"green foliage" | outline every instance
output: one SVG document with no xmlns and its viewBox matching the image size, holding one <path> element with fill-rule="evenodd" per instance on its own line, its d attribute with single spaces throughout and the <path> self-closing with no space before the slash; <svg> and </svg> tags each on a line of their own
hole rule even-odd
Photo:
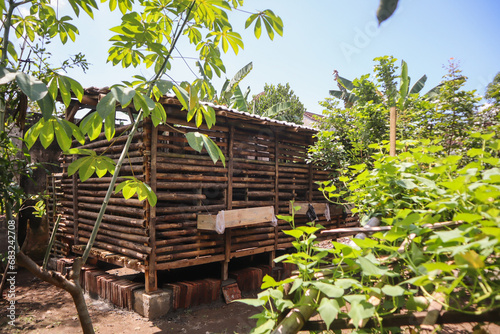
<svg viewBox="0 0 500 334">
<path fill-rule="evenodd" d="M 486 91 L 485 97 L 493 103 L 498 104 L 500 103 L 500 72 L 498 73 L 497 73 L 492 82 L 488 84 Z"/>
<path fill-rule="evenodd" d="M 365 163 L 370 164 L 370 157 L 376 150 L 374 145 L 384 144 L 389 138 L 389 107 L 397 107 L 397 137 L 401 140 L 410 140 L 442 138 L 443 149 L 448 152 L 463 153 L 474 145 L 473 141 L 467 144 L 465 131 L 473 129 L 480 129 L 493 124 L 490 117 L 478 112 L 477 103 L 479 99 L 474 95 L 474 91 L 462 91 L 466 78 L 460 75 L 460 70 L 457 64 L 451 62 L 441 84 L 433 88 L 424 95 L 420 94 L 428 77 L 424 75 L 413 84 L 408 75 L 408 65 L 402 60 L 400 74 L 396 75 L 399 68 L 396 64 L 396 59 L 389 56 L 375 58 L 375 82 L 370 81 L 368 74 L 351 81 L 336 75 L 337 84 L 341 90 L 331 90 L 330 95 L 344 102 L 344 108 L 339 107 L 338 101 L 328 98 L 322 102 L 325 117 L 319 122 L 316 144 L 309 149 L 309 159 L 332 169 L 351 164 Z"/>
<path fill-rule="evenodd" d="M 434 107 L 427 112 L 420 114 L 421 118 L 422 130 L 421 135 L 425 138 L 434 138 L 439 137 L 443 138 L 443 145 L 445 150 L 449 153 L 453 151 L 463 154 L 468 148 L 463 146 L 466 136 L 466 132 L 474 128 L 475 123 L 478 121 L 477 104 L 481 98 L 475 97 L 475 91 L 465 91 L 461 89 L 465 83 L 467 78 L 461 75 L 459 64 L 450 60 L 449 64 L 447 68 L 448 72 L 443 78 L 443 81 L 438 94 L 434 101 Z"/>
<path fill-rule="evenodd" d="M 106 156 L 102 155 L 98 156 L 93 150 L 83 149 L 79 149 L 75 148 L 68 151 L 69 154 L 87 155 L 87 156 L 73 161 L 68 167 L 68 175 L 70 176 L 74 174 L 78 171 L 80 180 L 83 182 L 90 178 L 94 173 L 100 178 L 106 175 L 108 172 L 113 176 L 115 169 L 115 164 L 113 160 Z"/>
<path fill-rule="evenodd" d="M 231 80 L 226 79 L 226 80 L 220 92 L 220 97 L 215 99 L 216 103 L 227 105 L 228 107 L 238 109 L 238 110 L 247 112 L 249 111 L 247 99 L 250 91 L 250 88 L 243 94 L 239 85 L 242 80 L 248 75 L 253 68 L 253 64 L 249 63 L 238 71 L 235 75 Z"/>
<path fill-rule="evenodd" d="M 0 67 L 0 84 L 3 91 L 18 99 L 4 98 L 11 104 L 7 107 L 13 109 L 24 94 L 29 100 L 37 102 L 44 117 L 25 134 L 25 142 L 30 148 L 38 139 L 46 149 L 55 139 L 64 152 L 88 155 L 75 160 L 69 167 L 70 175 L 77 172 L 83 182 L 95 173 L 100 177 L 114 171 L 114 162 L 85 150 L 70 150 L 73 137 L 83 145 L 86 136 L 91 142 L 101 134 L 103 122 L 106 139 L 111 142 L 115 135 L 115 118 L 117 106 L 124 108 L 132 103 L 141 116 L 136 121 L 149 116 L 155 126 L 166 121 L 166 112 L 158 101 L 161 96 L 172 90 L 176 95 L 187 113 L 187 119 L 199 127 L 204 123 L 210 128 L 215 124 L 215 110 L 201 102 L 212 99 L 215 91 L 210 82 L 214 73 L 220 77 L 225 68 L 221 58 L 221 51 L 225 53 L 232 49 L 236 55 L 244 46 L 240 34 L 233 30 L 227 14 L 240 7 L 244 1 L 193 1 L 189 0 L 164 2 L 160 0 L 140 1 L 134 7 L 131 0 L 111 0 L 108 5 L 112 11 L 119 9 L 122 15 L 122 24 L 111 29 L 115 34 L 111 39 L 113 44 L 109 51 L 108 62 L 125 68 L 138 65 L 154 66 L 155 78 L 147 79 L 141 76 L 134 76 L 134 81 L 113 86 L 110 93 L 100 99 L 95 111 L 86 116 L 78 127 L 55 115 L 55 101 L 59 98 L 68 108 L 72 94 L 81 101 L 84 90 L 77 81 L 50 69 L 43 55 L 49 55 L 44 48 L 35 50 L 44 66 L 39 72 L 24 73 L 18 60 L 17 52 L 7 40 L 2 41 L 2 63 L 5 67 Z M 30 3 L 30 14 L 23 18 L 13 15 L 13 10 L 24 2 L 10 2 L 2 8 L 4 17 L 13 19 L 6 21 L 6 37 L 11 28 L 19 39 L 24 32 L 32 43 L 37 37 L 47 42 L 58 35 L 64 45 L 69 39 L 75 40 L 78 30 L 71 22 L 71 16 L 58 17 L 55 9 L 49 4 L 35 1 Z M 183 82 L 178 85 L 160 78 L 170 67 L 171 54 L 177 42 L 183 35 L 199 54 L 198 67 L 203 78 L 190 83 Z M 269 9 L 251 15 L 246 24 L 247 29 L 254 23 L 256 36 L 260 37 L 260 27 L 263 23 L 270 39 L 274 39 L 274 32 L 282 36 L 283 28 L 282 20 Z M 194 132 L 186 134 L 189 144 L 198 151 L 205 148 L 214 162 L 220 159 L 224 162 L 224 157 L 220 149 L 208 136 Z M 237 84 L 251 69 L 250 63 L 229 82 L 224 97 L 234 96 L 232 104 L 239 107 L 247 104 Z M 98 7 L 94 0 L 71 0 L 70 4 L 75 15 L 79 15 L 81 9 L 93 18 L 93 9 Z M 87 65 L 83 57 L 78 54 L 73 60 L 85 69 Z M 74 66 L 70 61 L 63 66 Z"/>
<path fill-rule="evenodd" d="M 155 206 L 157 202 L 157 196 L 153 191 L 150 186 L 134 177 L 124 177 L 129 179 L 129 180 L 122 182 L 115 187 L 115 194 L 121 191 L 125 199 L 133 197 L 136 193 L 139 200 L 143 200 L 147 199 L 151 206 Z"/>
<path fill-rule="evenodd" d="M 370 239 L 354 239 L 355 246 L 334 242 L 332 250 L 319 248 L 315 236 L 321 227 L 310 224 L 306 226 L 294 226 L 292 216 L 285 219 L 291 222 L 293 229 L 285 232 L 295 238 L 296 253 L 283 256 L 275 260 L 295 263 L 298 267 L 296 278 L 262 285 L 266 290 L 259 295 L 264 311 L 258 316 L 259 322 L 255 333 L 268 333 L 275 329 L 283 315 L 275 315 L 285 301 L 288 309 L 297 308 L 300 295 L 312 287 L 321 292 L 313 306 L 329 327 L 335 319 L 351 319 L 355 327 L 362 328 L 365 320 L 371 318 L 380 324 L 370 332 L 391 332 L 379 322 L 383 317 L 400 311 L 426 309 L 436 293 L 444 294 L 444 308 L 470 314 L 478 314 L 500 307 L 497 296 L 500 292 L 500 284 L 496 278 L 500 262 L 498 255 L 500 247 L 500 141 L 498 127 L 489 132 L 469 134 L 481 143 L 480 148 L 468 149 L 466 157 L 446 154 L 438 143 L 428 140 L 400 145 L 401 153 L 395 157 L 386 156 L 384 147 L 374 147 L 380 152 L 374 155 L 373 167 L 362 165 L 352 166 L 347 176 L 342 177 L 349 192 L 341 194 L 347 203 L 355 204 L 353 211 L 365 217 L 379 216 L 384 224 L 392 226 L 392 230 L 374 233 Z M 338 190 L 325 182 L 321 187 L 327 197 Z M 288 295 L 279 294 L 287 284 L 293 285 Z M 438 223 L 448 221 L 447 225 Z"/>
<path fill-rule="evenodd" d="M 485 97 L 491 104 L 487 109 L 483 111 L 486 125 L 497 124 L 500 122 L 500 71 L 494 78 L 492 82 L 487 85 Z"/>
<path fill-rule="evenodd" d="M 264 87 L 264 92 L 258 95 L 253 97 L 252 108 L 253 113 L 270 117 L 280 120 L 291 122 L 298 124 L 302 124 L 303 120 L 303 115 L 306 110 L 304 106 L 291 88 L 289 84 L 284 85 L 280 84 L 276 85 L 266 83 Z M 287 105 L 276 106 L 282 103 L 289 103 L 289 108 L 282 108 Z"/>
<path fill-rule="evenodd" d="M 376 15 L 378 20 L 379 25 L 384 21 L 388 19 L 391 15 L 392 16 L 396 9 L 398 4 L 398 0 L 380 0 L 379 7 L 378 7 Z"/>
<path fill-rule="evenodd" d="M 8 132 L 0 132 L 0 150 L 2 153 L 0 156 L 0 195 L 2 199 L 2 206 L 5 205 L 5 199 L 10 199 L 14 202 L 20 203 L 26 196 L 17 181 L 21 175 L 30 177 L 37 166 L 30 163 L 30 155 L 26 152 L 21 152 L 14 144 L 9 136 Z"/>
</svg>

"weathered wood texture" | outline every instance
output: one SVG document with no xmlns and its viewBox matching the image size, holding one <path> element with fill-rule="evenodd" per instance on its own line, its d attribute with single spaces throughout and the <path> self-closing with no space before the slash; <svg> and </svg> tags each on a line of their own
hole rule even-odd
<svg viewBox="0 0 500 334">
<path fill-rule="evenodd" d="M 164 105 L 167 115 L 167 123 L 154 129 L 148 120 L 140 126 L 119 176 L 119 182 L 125 181 L 124 177 L 133 176 L 150 184 L 157 194 L 158 202 L 154 209 L 135 197 L 125 201 L 121 193 L 112 196 L 96 241 L 96 257 L 99 249 L 106 253 L 100 258 L 122 258 L 121 263 L 131 262 L 151 277 L 151 288 L 155 286 L 153 274 L 155 270 L 179 268 L 212 262 L 227 261 L 233 258 L 291 247 L 293 239 L 282 232 L 291 228 L 287 222 L 279 220 L 277 227 L 268 222 L 227 229 L 225 236 L 197 228 L 197 216 L 202 215 L 217 215 L 218 211 L 262 207 L 273 207 L 276 215 L 288 213 L 290 201 L 326 203 L 315 182 L 327 180 L 329 172 L 307 164 L 307 145 L 311 143 L 314 131 L 216 108 L 217 124 L 210 129 L 203 125 L 198 129 L 186 121 L 186 113 L 174 103 Z M 84 183 L 67 175 L 67 168 L 72 161 L 73 156 L 62 156 L 61 161 L 63 172 L 55 176 L 55 190 L 49 185 L 49 193 L 56 193 L 57 213 L 62 215 L 61 226 L 58 233 L 58 242 L 66 242 L 59 248 L 60 256 L 76 241 L 85 243 L 93 227 L 111 175 L 98 179 L 95 175 Z M 220 160 L 215 165 L 205 151 L 198 153 L 189 146 L 184 134 L 191 131 L 199 131 L 209 136 L 219 147 L 227 159 L 225 166 Z M 94 149 L 117 161 L 129 127 L 117 127 L 117 137 L 109 143 L 102 134 L 97 141 L 78 147 Z M 318 214 L 319 222 L 328 229 L 355 225 L 353 217 L 343 217 L 341 212 L 333 211 L 328 221 L 323 214 Z M 307 219 L 302 215 L 296 215 L 296 225 L 307 224 Z M 49 196 L 49 208 L 53 203 L 53 197 Z M 74 229 L 76 217 L 78 229 Z M 318 234 L 319 239 L 328 238 Z"/>
</svg>

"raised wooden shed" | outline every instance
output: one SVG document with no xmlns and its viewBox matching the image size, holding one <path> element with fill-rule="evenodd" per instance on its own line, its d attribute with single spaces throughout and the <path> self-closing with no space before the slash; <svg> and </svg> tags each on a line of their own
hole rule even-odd
<svg viewBox="0 0 500 334">
<path fill-rule="evenodd" d="M 177 99 L 170 97 L 161 101 L 167 113 L 167 124 L 154 127 L 150 120 L 143 121 L 135 137 L 119 176 L 134 176 L 147 182 L 157 194 L 158 204 L 154 207 L 136 198 L 125 200 L 121 194 L 114 194 L 111 199 L 91 255 L 103 261 L 145 272 L 146 290 L 150 292 L 157 289 L 157 271 L 217 262 L 222 263 L 222 278 L 226 280 L 229 261 L 233 258 L 267 252 L 273 260 L 276 250 L 290 248 L 293 239 L 281 231 L 291 228 L 286 221 L 276 220 L 275 215 L 288 214 L 291 199 L 304 204 L 296 218 L 296 225 L 308 223 L 305 214 L 306 203 L 313 203 L 318 213 L 318 222 L 327 228 L 346 226 L 340 208 L 327 205 L 315 182 L 328 179 L 329 172 L 306 163 L 307 148 L 313 141 L 314 129 L 289 123 L 269 119 L 220 106 L 210 105 L 216 110 L 217 122 L 210 130 L 203 125 L 199 130 L 186 121 L 186 115 Z M 62 173 L 53 175 L 53 182 L 49 182 L 49 214 L 54 215 L 53 204 L 57 203 L 56 213 L 62 214 L 62 222 L 59 229 L 56 253 L 64 256 L 69 250 L 80 254 L 89 237 L 111 177 L 93 177 L 83 183 L 75 176 L 68 176 L 67 169 L 74 156 L 61 156 Z M 198 153 L 189 146 L 183 133 L 197 130 L 208 135 L 216 142 L 226 157 L 226 167 L 220 161 L 215 165 L 206 152 Z M 80 147 L 91 148 L 117 161 L 128 133 L 127 125 L 116 128 L 117 137 L 110 143 L 101 135 L 97 140 Z M 67 112 L 67 118 L 72 119 L 78 109 L 93 109 L 106 91 L 87 90 L 83 102 L 74 101 Z M 134 113 L 133 109 L 123 110 Z"/>
</svg>

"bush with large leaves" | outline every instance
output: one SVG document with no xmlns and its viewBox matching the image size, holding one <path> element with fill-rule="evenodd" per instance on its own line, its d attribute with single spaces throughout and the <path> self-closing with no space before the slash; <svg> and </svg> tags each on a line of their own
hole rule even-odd
<svg viewBox="0 0 500 334">
<path fill-rule="evenodd" d="M 285 255 L 275 260 L 297 264 L 297 277 L 278 282 L 268 276 L 264 278 L 263 291 L 256 299 L 242 301 L 250 304 L 264 307 L 258 316 L 258 327 L 251 333 L 295 333 L 309 316 L 318 312 L 328 328 L 340 331 L 332 325 L 337 318 L 345 325 L 350 320 L 359 331 L 379 333 L 400 332 L 402 328 L 383 328 L 382 319 L 402 311 L 424 311 L 432 301 L 438 301 L 445 309 L 475 315 L 498 309 L 500 286 L 497 276 L 500 265 L 498 254 L 500 247 L 500 141 L 497 128 L 488 133 L 472 133 L 471 137 L 481 142 L 481 148 L 469 149 L 464 156 L 446 154 L 440 144 L 429 140 L 412 142 L 400 147 L 399 155 L 391 158 L 383 147 L 373 147 L 380 152 L 375 154 L 373 166 L 355 165 L 349 168 L 352 172 L 342 177 L 350 193 L 339 192 L 327 181 L 321 186 L 326 196 L 336 201 L 341 197 L 355 206 L 353 212 L 359 213 L 364 221 L 377 215 L 385 225 L 392 226 L 389 231 L 375 233 L 365 239 L 353 239 L 354 245 L 332 242 L 333 249 L 320 248 L 316 238 L 322 227 L 313 223 L 298 228 L 293 225 L 293 217 L 279 217 L 291 221 L 293 229 L 284 233 L 297 238 L 293 244 L 298 252 Z M 368 319 L 376 321 L 374 327 L 362 329 Z"/>
</svg>

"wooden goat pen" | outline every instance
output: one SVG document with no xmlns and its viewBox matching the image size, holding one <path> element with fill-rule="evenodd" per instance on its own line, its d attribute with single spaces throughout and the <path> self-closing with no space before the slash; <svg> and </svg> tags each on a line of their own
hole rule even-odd
<svg viewBox="0 0 500 334">
<path fill-rule="evenodd" d="M 165 98 L 162 102 L 167 114 L 167 123 L 154 127 L 149 118 L 142 122 L 130 148 L 127 159 L 120 172 L 118 183 L 128 176 L 133 176 L 149 184 L 157 195 L 158 201 L 154 207 L 136 197 L 125 200 L 121 194 L 113 194 L 107 209 L 91 255 L 101 260 L 137 270 L 145 273 L 147 292 L 157 290 L 157 271 L 187 267 L 216 262 L 222 263 L 222 278 L 227 279 L 229 261 L 233 258 L 248 256 L 260 253 L 269 253 L 270 260 L 274 259 L 276 250 L 291 248 L 293 239 L 282 232 L 291 228 L 283 219 L 273 223 L 274 215 L 288 214 L 290 200 L 306 203 L 327 203 L 315 182 L 328 179 L 329 172 L 306 162 L 308 145 L 313 144 L 314 129 L 277 121 L 213 105 L 217 118 L 217 124 L 209 129 L 205 125 L 197 129 L 186 121 L 186 113 L 175 98 Z M 49 217 L 62 214 L 61 224 L 59 228 L 56 255 L 64 255 L 67 249 L 81 254 L 89 237 L 105 195 L 111 177 L 107 175 L 101 178 L 94 176 L 82 183 L 76 175 L 68 176 L 67 168 L 76 157 L 63 154 L 61 158 L 62 173 L 52 175 L 54 182 L 49 182 Z M 116 137 L 109 143 L 103 134 L 96 140 L 81 146 L 75 142 L 76 147 L 92 149 L 117 161 L 128 133 L 129 126 L 116 127 Z M 226 165 L 219 160 L 215 165 L 206 152 L 198 153 L 189 146 L 183 133 L 197 131 L 208 135 L 219 146 L 226 158 Z M 216 218 L 221 211 L 236 216 L 244 213 L 245 217 L 237 226 L 225 228 L 222 234 L 204 229 L 198 222 L 202 216 Z M 354 218 L 344 215 L 338 207 L 330 205 L 326 211 L 318 215 L 318 223 L 329 229 L 355 225 Z M 94 109 L 99 95 L 87 93 L 82 104 L 75 103 L 67 110 L 71 118 L 78 108 Z M 296 216 L 296 225 L 308 223 L 304 214 Z M 271 219 L 268 213 L 269 208 L 275 213 Z M 251 209 L 250 212 L 236 210 Z"/>
</svg>

